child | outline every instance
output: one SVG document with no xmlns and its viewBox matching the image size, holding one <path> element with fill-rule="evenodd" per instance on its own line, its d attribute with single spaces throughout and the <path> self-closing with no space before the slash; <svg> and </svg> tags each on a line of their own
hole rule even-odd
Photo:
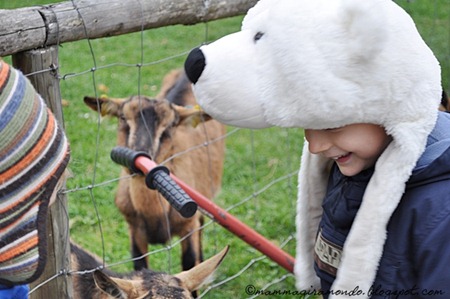
<svg viewBox="0 0 450 299">
<path fill-rule="evenodd" d="M 369 292 L 373 298 L 421 298 L 431 294 L 438 298 L 447 298 L 450 294 L 450 272 L 447 268 L 450 264 L 450 238 L 446 237 L 450 228 L 450 117 L 448 113 L 440 112 L 436 125 L 428 138 L 426 150 L 417 163 L 406 185 L 405 192 L 397 208 L 390 219 L 387 229 L 387 237 L 375 280 Z M 375 163 L 392 139 L 381 126 L 371 124 L 351 124 L 340 128 L 327 130 L 304 130 L 310 153 L 320 155 L 334 161 L 329 179 L 325 198 L 323 202 L 323 213 L 315 246 L 315 270 L 321 281 L 321 291 L 326 299 L 331 292 L 330 288 L 335 279 L 345 241 L 360 206 L 365 189 L 374 171 Z"/>
<path fill-rule="evenodd" d="M 59 183 L 69 160 L 69 146 L 63 130 L 29 81 L 22 73 L 0 60 L 0 298 L 28 298 L 28 288 L 27 284 L 35 280 L 41 275 L 46 263 L 46 222 L 49 203 L 55 199 Z"/>
</svg>

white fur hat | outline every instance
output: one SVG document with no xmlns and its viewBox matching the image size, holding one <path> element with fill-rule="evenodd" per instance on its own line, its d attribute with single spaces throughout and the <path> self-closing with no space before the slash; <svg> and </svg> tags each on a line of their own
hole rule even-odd
<svg viewBox="0 0 450 299">
<path fill-rule="evenodd" d="M 376 163 L 374 173 L 366 189 L 361 206 L 346 241 L 333 290 L 354 290 L 356 281 L 360 289 L 368 290 L 374 281 L 386 236 L 386 227 L 404 192 L 405 185 L 426 145 L 427 137 L 434 127 L 441 95 L 440 66 L 432 52 L 422 39 L 409 15 L 391 0 L 261 0 L 248 13 L 243 22 L 242 30 L 212 43 L 193 50 L 186 61 L 186 70 L 192 82 L 199 103 L 205 111 L 218 120 L 231 125 L 252 128 L 275 126 L 315 129 L 335 128 L 356 123 L 369 123 L 381 125 L 393 139 Z M 299 175 L 297 215 L 297 253 L 295 269 L 298 288 L 304 290 L 319 289 L 320 285 L 313 268 L 313 253 L 331 161 L 320 156 L 311 154 L 305 141 Z"/>
</svg>

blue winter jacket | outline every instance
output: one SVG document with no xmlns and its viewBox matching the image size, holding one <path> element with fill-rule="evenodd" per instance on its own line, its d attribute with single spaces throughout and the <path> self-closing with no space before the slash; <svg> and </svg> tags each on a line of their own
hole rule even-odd
<svg viewBox="0 0 450 299">
<path fill-rule="evenodd" d="M 450 113 L 440 112 L 436 126 L 428 138 L 426 150 L 418 162 L 407 184 L 405 192 L 398 207 L 393 214 L 387 228 L 388 233 L 376 278 L 368 294 L 373 298 L 450 298 Z M 330 256 L 336 251 L 341 251 L 361 202 L 366 187 L 374 169 L 368 169 L 351 178 L 341 174 L 338 168 L 335 164 L 329 179 L 327 193 L 323 203 L 323 214 L 318 233 Z M 331 269 L 316 259 L 315 268 L 317 274 L 320 278 L 325 299 L 335 278 L 336 270 Z"/>
</svg>

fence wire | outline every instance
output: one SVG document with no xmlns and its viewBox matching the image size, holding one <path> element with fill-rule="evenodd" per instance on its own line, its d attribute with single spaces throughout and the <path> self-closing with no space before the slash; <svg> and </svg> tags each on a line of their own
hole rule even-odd
<svg viewBox="0 0 450 299">
<path fill-rule="evenodd" d="M 41 286 L 62 275 L 83 275 L 99 269 L 109 268 L 114 269 L 123 265 L 129 264 L 138 258 L 125 257 L 120 260 L 109 260 L 103 226 L 110 226 L 102 210 L 103 203 L 114 196 L 113 190 L 116 186 L 119 180 L 129 179 L 133 176 L 119 177 L 119 171 L 116 177 L 102 181 L 99 177 L 102 170 L 100 159 L 105 153 L 102 143 L 102 137 L 104 133 L 104 121 L 100 114 L 96 115 L 96 125 L 91 134 L 92 143 L 90 148 L 84 150 L 94 159 L 90 165 L 76 165 L 76 169 L 91 166 L 90 177 L 87 184 L 77 185 L 62 191 L 69 199 L 69 208 L 77 204 L 77 199 L 86 196 L 91 204 L 95 217 L 92 221 L 92 226 L 97 226 L 99 240 L 96 252 L 100 256 L 103 263 L 100 267 L 78 271 L 71 269 L 63 269 L 34 288 L 30 293 L 36 292 Z M 99 63 L 101 54 L 95 50 L 91 40 L 86 38 L 87 47 L 92 65 L 87 69 L 75 71 L 59 72 L 62 88 L 63 98 L 65 90 L 71 89 L 70 83 L 78 77 L 90 77 L 92 94 L 96 97 L 100 97 L 99 83 L 101 80 L 97 74 L 101 72 L 115 72 L 118 68 L 137 69 L 138 75 L 136 79 L 137 95 L 143 94 L 142 88 L 145 78 L 142 74 L 142 68 L 150 68 L 177 59 L 184 59 L 191 48 L 184 49 L 178 53 L 154 60 L 145 60 L 144 35 L 144 30 L 140 34 L 140 41 L 138 45 L 140 54 L 135 63 L 130 63 L 118 61 L 106 64 Z M 250 193 L 242 198 L 236 198 L 237 202 L 224 208 L 231 213 L 240 206 L 249 205 L 244 209 L 261 209 L 262 204 L 257 202 L 258 196 L 283 181 L 288 181 L 290 201 L 294 208 L 295 196 L 294 179 L 298 165 L 287 167 L 283 175 L 270 180 L 264 185 L 260 184 L 257 174 L 256 164 L 255 133 L 247 131 L 242 138 L 246 138 L 251 150 L 249 163 L 251 170 L 249 174 L 253 185 L 250 189 Z M 222 280 L 216 280 L 201 293 L 200 297 L 210 298 L 223 296 L 214 294 L 218 288 L 226 289 L 229 282 L 242 276 L 250 267 L 254 269 L 257 265 L 266 258 L 254 250 L 250 250 L 245 253 L 248 257 L 248 262 L 236 272 L 227 271 Z M 167 266 L 163 269 L 154 269 L 170 272 L 178 272 L 175 268 L 178 264 L 172 266 L 172 250 L 179 251 L 181 241 L 189 236 L 182 238 L 176 238 L 171 240 L 166 244 L 150 251 L 143 256 L 157 256 L 165 253 Z M 201 229 L 204 230 L 205 239 L 215 239 L 210 234 L 223 234 L 224 228 L 217 226 L 214 221 L 210 220 L 205 222 Z M 218 140 L 210 140 L 211 144 L 223 138 L 228 140 L 246 130 L 231 128 Z M 280 234 L 280 243 L 293 243 L 293 232 L 292 228 Z M 176 158 L 180 158 L 189 151 L 207 145 L 201 144 L 186 151 L 177 153 L 161 164 L 165 164 Z M 109 198 L 101 198 L 96 194 L 96 190 L 109 188 Z M 204 24 L 204 39 L 199 44 L 209 41 L 209 25 Z M 282 277 L 272 277 L 270 281 L 280 281 L 285 279 L 286 271 L 281 269 Z M 278 159 L 294 160 L 289 156 L 293 153 L 289 152 L 285 156 Z M 255 226 L 261 225 L 257 217 L 253 217 Z M 71 232 L 76 239 L 76 229 L 72 227 Z M 233 263 L 230 256 L 224 263 Z M 83 164 L 78 159 L 71 164 Z M 83 174 L 76 170 L 75 177 Z M 85 27 L 85 33 L 87 38 L 89 29 Z M 289 216 L 292 220 L 295 215 L 292 212 Z M 60 53 L 64 53 L 64 46 L 60 49 Z M 66 123 L 72 121 L 66 116 Z M 136 47 L 136 43 L 128 46 Z M 60 64 L 65 63 L 62 58 Z M 68 186 L 72 186 L 69 179 Z M 81 13 L 79 18 L 83 20 Z M 295 150 L 299 153 L 299 147 Z M 228 168 L 225 166 L 225 174 Z M 77 3 L 73 2 L 74 7 Z M 70 142 L 74 145 L 74 141 Z"/>
<path fill-rule="evenodd" d="M 261 132 L 228 127 L 227 133 L 222 138 L 226 140 L 227 145 L 222 192 L 215 201 L 229 212 L 242 219 L 255 229 L 277 235 L 272 240 L 293 254 L 295 249 L 294 228 L 296 189 L 296 178 L 302 142 L 302 132 L 298 130 L 276 129 Z M 124 237 L 127 233 L 124 219 L 108 219 L 109 214 L 104 214 L 105 205 L 111 207 L 118 181 L 130 179 L 133 175 L 120 178 L 118 168 L 105 166 L 105 154 L 111 149 L 104 146 L 104 140 L 114 138 L 115 122 L 105 120 L 97 113 L 94 128 L 87 134 L 90 138 L 89 148 L 85 148 L 83 153 L 77 152 L 69 167 L 74 169 L 74 178 L 90 175 L 73 183 L 69 180 L 67 189 L 60 191 L 69 197 L 69 209 L 66 216 L 72 224 L 71 235 L 81 243 L 88 232 L 77 232 L 77 222 L 86 222 L 96 234 L 86 239 L 85 244 L 97 240 L 90 246 L 101 258 L 103 266 L 81 271 L 62 269 L 30 291 L 37 292 L 41 286 L 62 275 L 82 275 L 99 269 L 108 268 L 121 272 L 131 271 L 130 263 L 135 260 L 128 253 L 129 243 Z M 280 289 L 295 290 L 293 276 L 247 245 L 242 245 L 240 241 L 214 222 L 207 219 L 201 228 L 204 232 L 204 248 L 209 256 L 221 249 L 225 242 L 234 243 L 241 252 L 230 253 L 220 268 L 216 280 L 201 290 L 200 298 L 246 297 L 254 298 L 265 293 L 247 294 L 244 288 L 253 284 L 257 290 Z M 147 33 L 142 29 L 136 43 L 123 44 L 123 48 L 136 49 L 137 56 L 134 62 L 118 61 L 102 64 L 102 54 L 88 37 L 89 28 L 85 27 L 86 40 L 76 44 L 85 44 L 83 49 L 90 54 L 82 57 L 90 57 L 90 67 L 75 70 L 62 67 L 59 71 L 63 97 L 74 99 L 75 95 L 82 97 L 72 85 L 80 77 L 84 83 L 90 81 L 89 88 L 95 97 L 100 97 L 105 90 L 100 84 L 107 76 L 112 85 L 119 85 L 124 78 L 119 75 L 125 69 L 138 74 L 133 77 L 135 87 L 134 94 L 141 95 L 155 91 L 153 85 L 148 87 L 148 75 L 155 68 L 170 70 L 187 56 L 192 46 L 180 47 L 179 52 L 155 59 L 150 53 L 156 52 L 165 53 L 164 44 L 148 48 L 146 43 Z M 150 265 L 155 271 L 180 272 L 180 264 L 171 257 L 179 257 L 180 244 L 183 238 L 175 238 L 161 246 L 150 246 L 150 251 L 145 256 L 151 256 Z M 70 103 L 65 109 L 66 127 L 70 126 L 69 138 L 73 149 L 80 150 L 75 144 L 80 139 L 70 138 L 82 133 L 73 128 L 77 122 L 92 121 L 95 114 L 89 112 L 67 115 L 66 111 L 71 109 Z M 420 27 L 426 35 L 446 25 L 447 39 L 438 43 L 444 43 L 447 50 L 441 58 L 446 66 L 443 75 L 448 76 L 450 60 L 450 13 L 447 23 L 432 22 L 430 27 Z M 76 207 L 83 201 L 90 202 L 95 219 L 79 219 Z M 214 29 L 206 22 L 203 26 L 202 40 L 197 40 L 198 45 L 209 42 Z M 407 9 L 414 17 L 416 6 L 424 3 L 420 1 L 396 1 Z M 122 236 L 105 236 L 105 227 L 122 226 Z M 64 44 L 60 50 L 60 65 L 64 65 L 67 57 L 78 53 L 66 54 Z M 433 0 L 436 15 L 447 4 L 443 1 Z M 179 152 L 162 163 L 166 164 L 176 158 L 181 158 L 188 152 Z M 122 259 L 112 258 L 111 250 L 120 248 Z M 282 149 L 274 155 L 267 148 L 270 143 Z M 275 219 L 285 218 L 287 222 L 279 223 L 266 219 L 273 214 Z M 257 268 L 263 268 L 266 274 L 260 277 L 254 274 Z M 103 175 L 104 170 L 116 169 L 116 175 Z M 289 207 L 279 212 L 278 200 Z M 450 84 L 446 76 L 442 84 L 450 90 Z M 159 269 L 155 269 L 152 260 L 165 261 L 158 264 Z M 111 240 L 117 239 L 119 244 L 108 244 Z M 277 213 L 285 213 L 282 217 L 275 217 Z M 54 71 L 53 67 L 40 72 Z M 272 298 L 285 297 L 273 294 Z M 211 144 L 220 140 L 210 140 Z M 144 19 L 143 15 L 135 17 Z M 237 183 L 245 180 L 244 184 Z"/>
</svg>

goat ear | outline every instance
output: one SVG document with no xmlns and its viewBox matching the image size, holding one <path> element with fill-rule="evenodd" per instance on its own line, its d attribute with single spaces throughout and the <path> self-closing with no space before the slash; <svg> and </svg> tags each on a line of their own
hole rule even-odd
<svg viewBox="0 0 450 299">
<path fill-rule="evenodd" d="M 118 113 L 120 106 L 126 99 L 119 98 L 115 98 L 99 97 L 100 98 L 85 96 L 84 99 L 85 104 L 90 108 L 95 111 L 101 112 L 101 116 L 105 116 L 106 115 L 118 117 Z"/>
<path fill-rule="evenodd" d="M 161 100 L 167 99 L 166 98 L 166 96 L 169 91 L 170 90 L 174 87 L 177 81 L 180 77 L 182 74 L 182 69 L 177 69 L 171 71 L 167 74 L 163 78 L 161 87 L 159 93 L 156 95 L 156 99 Z"/>
<path fill-rule="evenodd" d="M 183 124 L 190 125 L 195 128 L 197 125 L 203 121 L 207 121 L 212 119 L 212 117 L 210 116 L 205 112 L 197 105 L 192 107 L 186 106 L 173 105 L 175 109 L 178 113 L 180 118 L 180 122 L 178 123 Z"/>
<path fill-rule="evenodd" d="M 94 282 L 98 289 L 107 294 L 115 298 L 124 299 L 128 298 L 127 294 L 133 287 L 132 281 L 122 280 L 124 279 L 113 278 L 107 275 L 100 270 L 96 270 L 93 274 Z"/>
<path fill-rule="evenodd" d="M 189 270 L 176 274 L 175 277 L 179 278 L 184 286 L 191 292 L 199 289 L 203 285 L 210 282 L 214 273 L 217 268 L 221 263 L 228 252 L 230 246 L 226 246 L 221 252 L 194 267 Z"/>
</svg>

